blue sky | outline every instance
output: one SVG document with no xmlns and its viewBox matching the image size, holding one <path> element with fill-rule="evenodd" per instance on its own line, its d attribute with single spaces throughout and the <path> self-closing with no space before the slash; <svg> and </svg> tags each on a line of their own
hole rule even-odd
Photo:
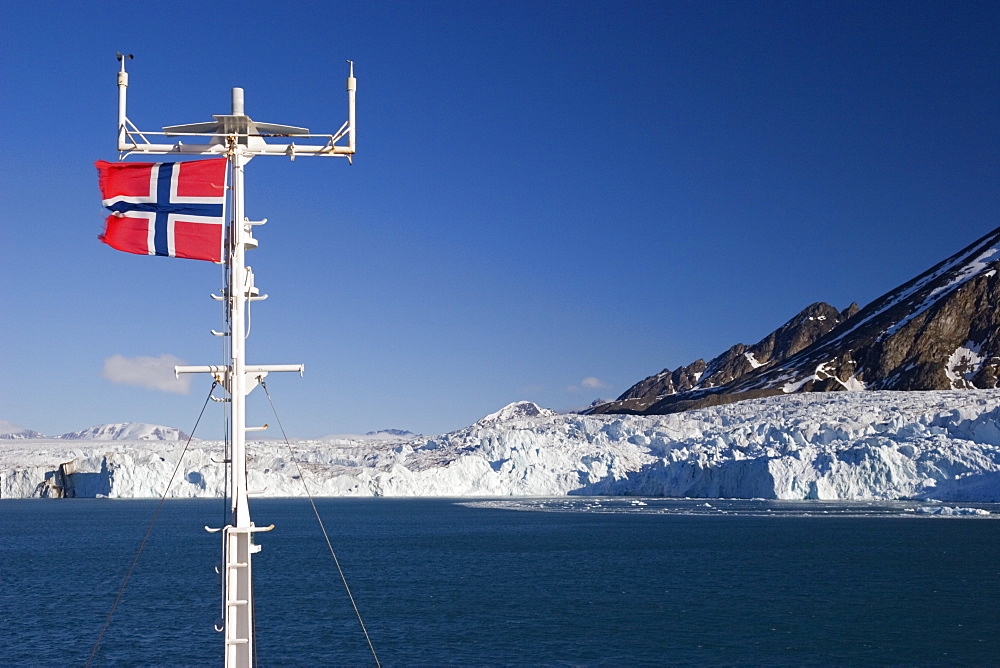
<svg viewBox="0 0 1000 668">
<path fill-rule="evenodd" d="M 813 301 L 863 305 L 998 226 L 999 5 L 993 2 L 365 2 L 210 3 L 53 3 L 6 3 L 0 13 L 3 148 L 0 159 L 0 418 L 52 435 L 107 422 L 140 421 L 191 429 L 208 389 L 206 378 L 194 378 L 186 395 L 127 384 L 104 368 L 117 362 L 171 356 L 192 364 L 219 363 L 220 307 L 207 296 L 221 284 L 221 270 L 208 262 L 131 256 L 97 242 L 103 219 L 93 160 L 115 160 L 116 50 L 130 53 L 129 117 L 142 129 L 202 121 L 229 110 L 229 88 L 243 86 L 251 118 L 332 132 L 345 119 L 345 58 L 357 63 L 359 151 L 356 160 L 256 158 L 247 168 L 247 214 L 269 219 L 248 259 L 268 300 L 255 306 L 248 355 L 250 363 L 305 363 L 306 376 L 272 375 L 268 384 L 289 435 L 305 437 L 396 427 L 431 434 L 460 428 L 516 399 L 562 410 L 617 395 L 646 375 L 716 355 L 735 342 L 754 343 Z M 250 398 L 250 422 L 274 422 L 258 391 Z M 210 413 L 199 436 L 214 437 L 221 418 Z"/>
</svg>

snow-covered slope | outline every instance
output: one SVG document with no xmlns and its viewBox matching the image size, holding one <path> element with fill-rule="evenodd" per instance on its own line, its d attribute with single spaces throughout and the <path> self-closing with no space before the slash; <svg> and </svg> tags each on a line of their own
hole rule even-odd
<svg viewBox="0 0 1000 668">
<path fill-rule="evenodd" d="M 84 440 L 98 440 L 145 441 L 149 440 L 170 441 L 187 440 L 188 436 L 176 428 L 140 423 L 129 422 L 94 426 L 84 430 L 60 435 L 59 439 Z"/>
<path fill-rule="evenodd" d="M 249 487 L 270 496 L 303 496 L 303 480 L 315 496 L 487 496 L 616 495 L 804 499 L 935 499 L 957 501 L 1000 501 L 1000 390 L 966 390 L 962 391 L 807 393 L 772 397 L 677 414 L 653 416 L 599 415 L 559 415 L 524 404 L 511 406 L 462 430 L 440 436 L 294 442 L 294 458 L 285 445 L 271 442 L 250 444 Z M 0 497 L 58 496 L 156 497 L 162 494 L 182 452 L 183 444 L 149 441 L 135 443 L 21 440 L 0 443 Z M 187 451 L 168 496 L 217 496 L 223 491 L 223 467 L 212 461 L 223 459 L 219 443 L 199 442 Z"/>
<path fill-rule="evenodd" d="M 474 426 L 483 427 L 508 422 L 514 420 L 526 419 L 542 417 L 551 417 L 557 415 L 556 411 L 542 408 L 532 402 L 524 401 L 520 401 L 509 404 L 497 412 L 487 415 L 476 422 Z"/>
<path fill-rule="evenodd" d="M 13 439 L 36 438 L 42 438 L 43 435 L 33 430 L 25 428 L 5 420 L 0 420 L 0 439 Z"/>
</svg>

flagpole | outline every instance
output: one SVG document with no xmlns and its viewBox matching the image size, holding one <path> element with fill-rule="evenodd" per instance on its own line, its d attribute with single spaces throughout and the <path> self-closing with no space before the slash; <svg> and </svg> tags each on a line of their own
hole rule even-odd
<svg viewBox="0 0 1000 668">
<path fill-rule="evenodd" d="M 232 179 L 232 221 L 230 230 L 228 288 L 230 336 L 231 346 L 230 385 L 232 437 L 231 450 L 231 521 L 225 532 L 224 570 L 226 667 L 251 668 L 253 664 L 253 602 L 251 560 L 254 546 L 251 540 L 252 525 L 249 511 L 246 463 L 246 406 L 245 313 L 247 299 L 253 286 L 246 282 L 244 223 L 244 167 L 249 158 L 245 156 L 235 138 L 230 138 L 230 156 Z"/>
<path fill-rule="evenodd" d="M 284 155 L 294 160 L 297 155 L 346 157 L 350 162 L 355 152 L 355 81 L 352 61 L 347 79 L 348 120 L 336 133 L 315 135 L 300 127 L 254 122 L 245 114 L 243 89 L 233 88 L 231 114 L 216 116 L 214 122 L 165 127 L 162 132 L 140 132 L 126 117 L 127 76 L 124 56 L 117 54 L 121 65 L 118 75 L 119 100 L 118 147 L 122 159 L 131 154 L 157 154 L 215 156 L 225 155 L 229 161 L 231 217 L 224 256 L 227 268 L 224 295 L 214 297 L 227 302 L 228 331 L 212 333 L 230 337 L 229 358 L 224 365 L 177 366 L 174 373 L 211 373 L 229 393 L 231 452 L 229 464 L 231 499 L 229 525 L 210 532 L 223 532 L 223 561 L 221 570 L 223 608 L 223 627 L 216 629 L 225 635 L 225 668 L 251 668 L 255 665 L 254 616 L 251 557 L 261 549 L 252 540 L 253 533 L 272 530 L 274 526 L 256 527 L 251 520 L 248 499 L 246 433 L 267 427 L 246 427 L 246 396 L 271 372 L 303 371 L 303 365 L 247 365 L 246 360 L 246 316 L 248 302 L 266 299 L 256 289 L 252 270 L 245 263 L 245 250 L 258 247 L 251 230 L 258 222 L 250 222 L 244 212 L 244 167 L 255 155 Z M 147 136 L 208 138 L 207 143 L 152 143 Z M 268 143 L 264 137 L 294 138 L 289 144 Z"/>
</svg>

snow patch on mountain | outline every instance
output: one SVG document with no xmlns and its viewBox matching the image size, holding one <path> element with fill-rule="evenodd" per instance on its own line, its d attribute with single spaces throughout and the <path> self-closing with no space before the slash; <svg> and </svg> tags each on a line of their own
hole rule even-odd
<svg viewBox="0 0 1000 668">
<path fill-rule="evenodd" d="M 840 385 L 844 390 L 851 391 L 862 391 L 866 389 L 865 384 L 853 375 L 845 381 L 840 380 L 837 376 L 834 371 L 828 368 L 828 364 L 832 366 L 833 361 L 818 364 L 812 375 L 806 377 L 798 380 L 786 382 L 781 388 L 782 392 L 786 393 L 794 393 L 799 391 L 806 383 L 831 379 Z"/>
<path fill-rule="evenodd" d="M 971 379 L 981 370 L 984 358 L 981 352 L 981 345 L 972 341 L 967 341 L 964 345 L 960 346 L 950 355 L 945 368 L 945 372 L 954 389 L 973 388 Z"/>
</svg>

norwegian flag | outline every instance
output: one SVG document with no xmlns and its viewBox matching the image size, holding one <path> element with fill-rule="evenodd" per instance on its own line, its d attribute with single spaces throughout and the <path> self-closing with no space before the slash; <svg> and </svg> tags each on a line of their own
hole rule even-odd
<svg viewBox="0 0 1000 668">
<path fill-rule="evenodd" d="M 222 262 L 225 233 L 225 206 L 227 162 L 225 158 L 172 163 L 120 163 L 96 162 L 103 205 L 113 213 L 107 218 L 105 231 L 100 240 L 121 251 L 145 255 L 155 255 Z"/>
</svg>

